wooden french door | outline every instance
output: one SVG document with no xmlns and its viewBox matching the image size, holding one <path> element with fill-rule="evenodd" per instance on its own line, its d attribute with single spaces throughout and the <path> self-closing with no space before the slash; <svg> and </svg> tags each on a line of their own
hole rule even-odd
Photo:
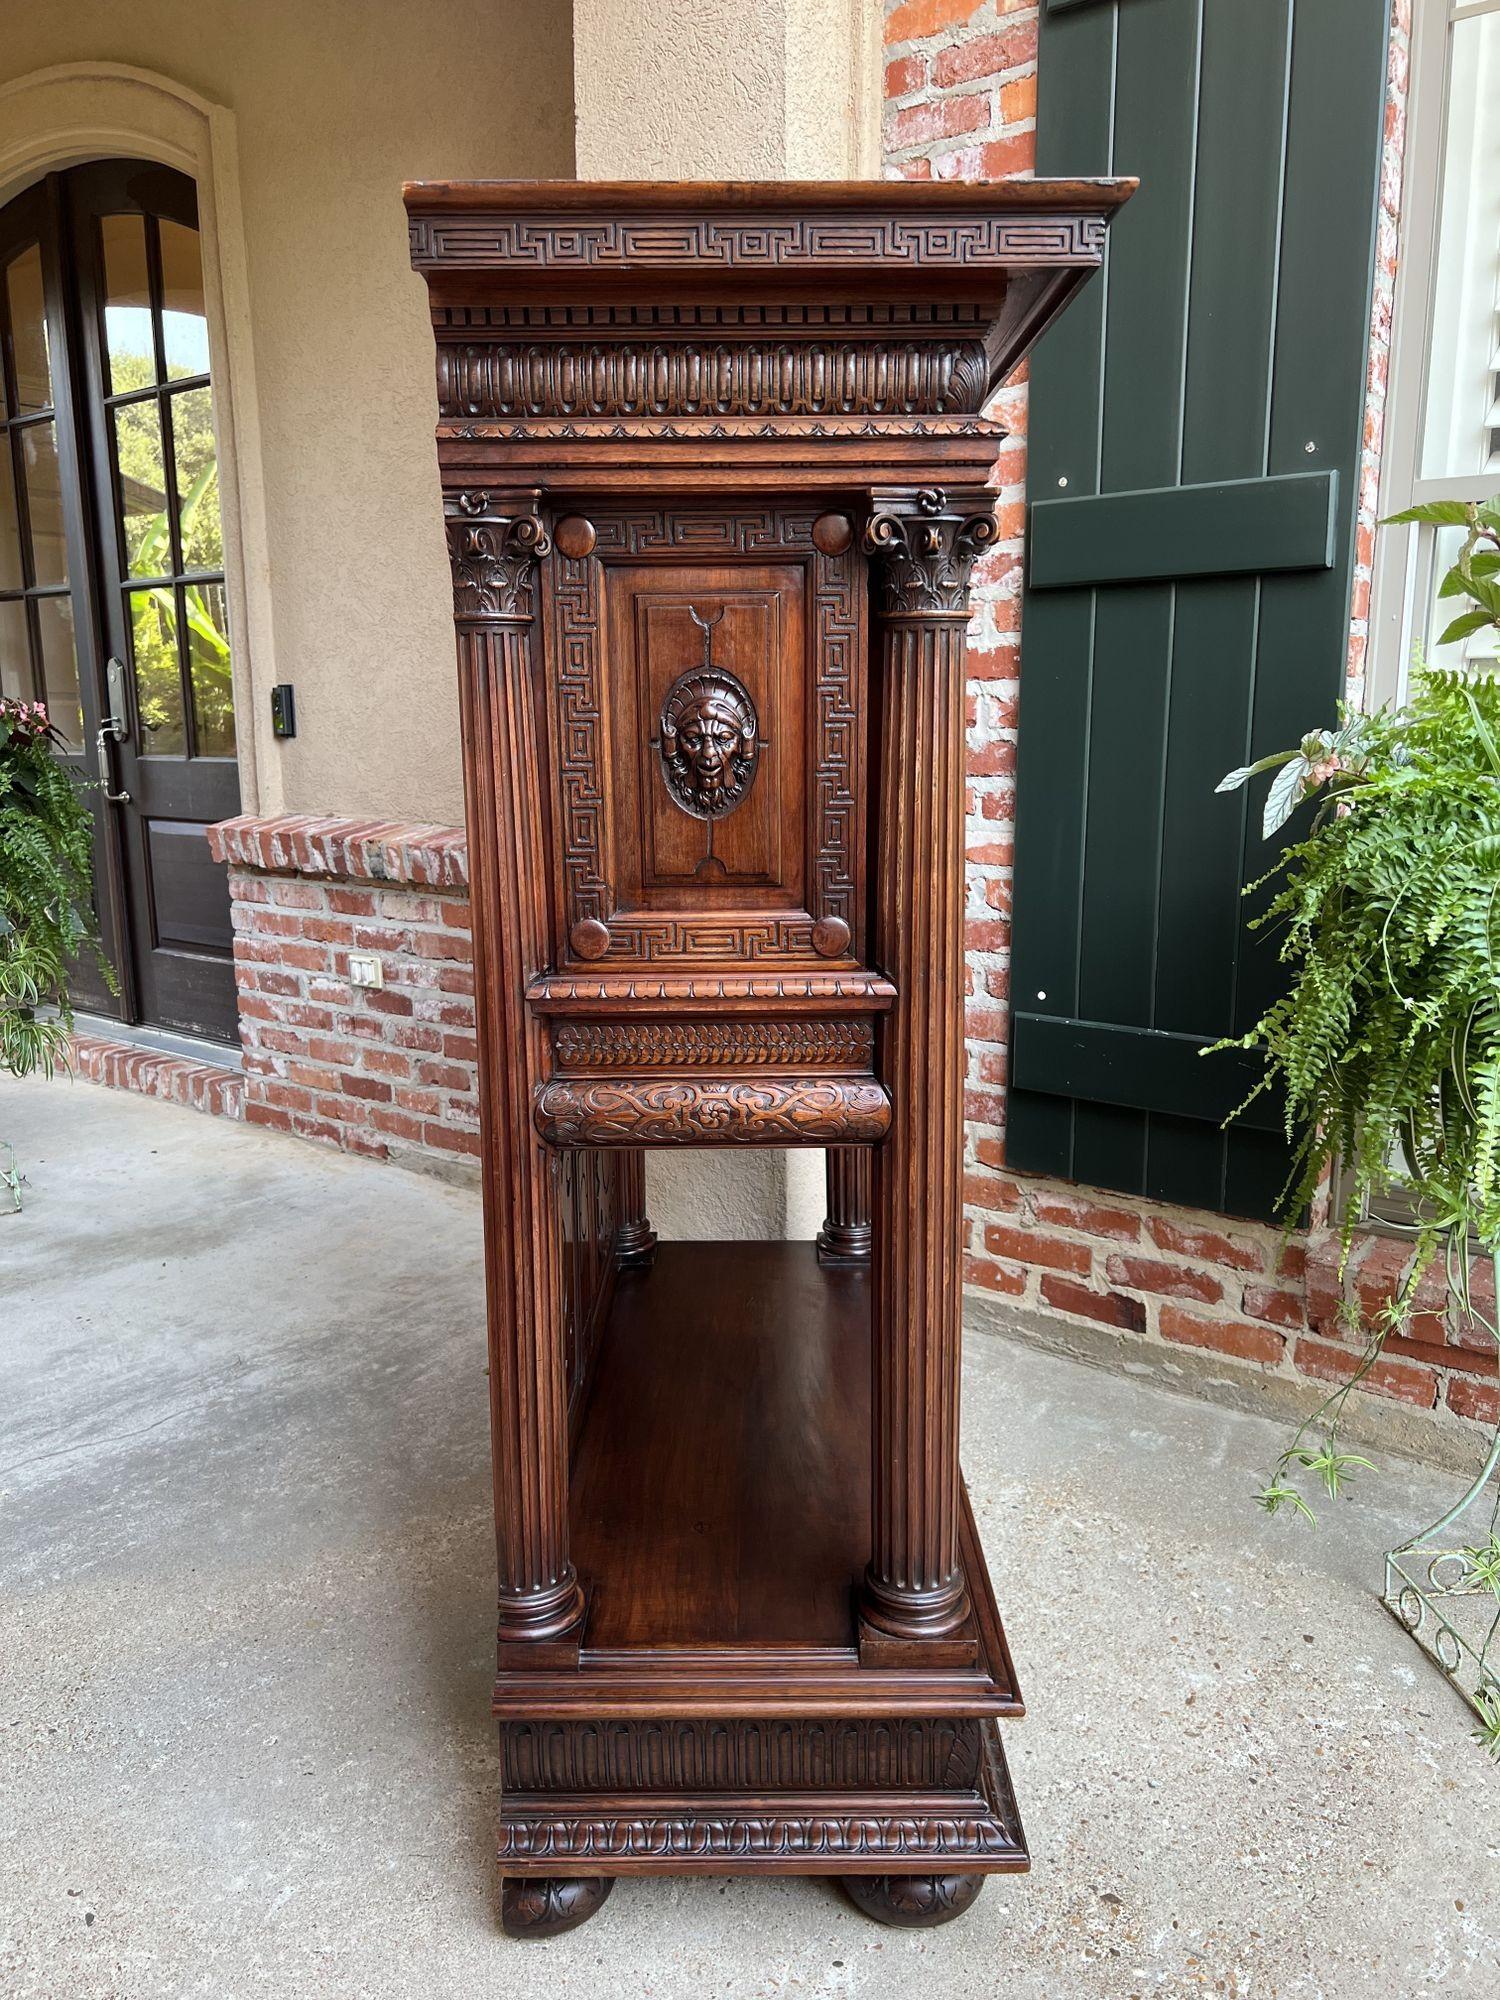
<svg viewBox="0 0 1500 2000">
<path fill-rule="evenodd" d="M 208 345 L 194 183 L 183 175 L 148 163 L 106 160 L 47 177 L 0 212 L 0 419 L 0 691 L 43 699 L 68 741 L 68 762 L 91 784 L 97 913 L 107 955 L 119 974 L 118 995 L 80 966 L 77 999 L 123 1020 L 233 1041 L 237 1032 L 227 881 L 207 851 L 206 826 L 239 810 L 234 707 Z"/>
</svg>

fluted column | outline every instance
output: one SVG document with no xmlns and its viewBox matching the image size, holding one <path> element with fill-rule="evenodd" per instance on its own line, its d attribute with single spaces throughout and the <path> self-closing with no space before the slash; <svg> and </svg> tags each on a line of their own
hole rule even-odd
<svg viewBox="0 0 1500 2000">
<path fill-rule="evenodd" d="M 616 1188 L 619 1207 L 619 1224 L 616 1240 L 616 1258 L 619 1265 L 628 1267 L 650 1264 L 658 1240 L 646 1213 L 645 1176 L 645 1154 L 640 1148 L 620 1152 L 618 1156 Z"/>
<path fill-rule="evenodd" d="M 948 1639 L 965 1621 L 970 1610 L 959 1552 L 959 1405 L 964 1047 L 964 664 L 969 582 L 974 558 L 996 536 L 987 496 L 927 490 L 877 495 L 865 545 L 874 560 L 880 617 L 881 787 L 874 943 L 876 962 L 897 987 L 897 1000 L 878 1031 L 877 1067 L 894 1104 L 890 1134 L 874 1154 L 872 1551 L 861 1602 L 865 1624 L 889 1640 Z"/>
<path fill-rule="evenodd" d="M 549 549 L 532 497 L 467 492 L 449 497 L 447 526 L 457 631 L 480 1065 L 482 1157 L 494 1488 L 499 1578 L 498 1636 L 502 1644 L 554 1640 L 580 1618 L 583 1597 L 569 1556 L 567 1422 L 559 1175 L 532 1125 L 532 1092 L 543 1070 L 542 1029 L 525 1007 L 524 988 L 548 957 L 546 819 L 540 790 L 539 725 L 530 657 L 537 561 Z"/>
<path fill-rule="evenodd" d="M 826 1153 L 827 1206 L 825 1219 L 817 1239 L 818 1261 L 830 1265 L 864 1264 L 870 1261 L 872 1236 L 872 1155 L 868 1148 L 832 1147 Z"/>
</svg>

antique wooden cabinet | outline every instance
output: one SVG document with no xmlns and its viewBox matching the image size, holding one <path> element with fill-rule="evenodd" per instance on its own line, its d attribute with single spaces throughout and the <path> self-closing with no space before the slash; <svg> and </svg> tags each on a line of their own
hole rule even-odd
<svg viewBox="0 0 1500 2000">
<path fill-rule="evenodd" d="M 593 1912 L 616 1876 L 701 1871 L 833 1874 L 886 1922 L 934 1923 L 965 1909 L 988 1873 L 1025 1868 L 1027 1854 L 995 1723 L 1022 1706 L 958 1465 L 963 1042 L 964 650 L 971 568 L 996 533 L 988 486 L 1002 431 L 980 413 L 988 395 L 1101 259 L 1106 224 L 1129 182 L 1000 184 L 415 184 L 406 189 L 414 264 L 428 281 L 437 347 L 438 450 L 457 622 L 481 1049 L 495 1507 L 504 1923 L 514 1934 L 562 1929 Z M 643 1148 L 812 1145 L 830 1148 L 828 1220 L 818 1244 L 656 1244 L 644 1208 Z"/>
</svg>

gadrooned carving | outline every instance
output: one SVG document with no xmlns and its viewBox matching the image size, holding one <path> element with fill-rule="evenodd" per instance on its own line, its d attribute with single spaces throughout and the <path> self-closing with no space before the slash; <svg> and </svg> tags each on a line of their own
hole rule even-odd
<svg viewBox="0 0 1500 2000">
<path fill-rule="evenodd" d="M 755 780 L 761 742 L 753 698 L 738 677 L 711 660 L 712 632 L 724 614 L 722 609 L 708 620 L 691 606 L 688 614 L 703 632 L 703 662 L 680 675 L 669 689 L 662 708 L 657 745 L 668 791 L 682 810 L 707 822 L 725 817 L 741 803 Z"/>
<path fill-rule="evenodd" d="M 881 610 L 886 617 L 967 617 L 970 581 L 975 559 L 997 539 L 998 525 L 991 510 L 972 504 L 950 507 L 947 494 L 941 488 L 924 488 L 911 495 L 893 496 L 894 505 L 878 506 L 866 526 L 865 549 L 878 560 L 881 583 Z M 958 496 L 961 502 L 977 502 L 981 496 Z"/>
</svg>

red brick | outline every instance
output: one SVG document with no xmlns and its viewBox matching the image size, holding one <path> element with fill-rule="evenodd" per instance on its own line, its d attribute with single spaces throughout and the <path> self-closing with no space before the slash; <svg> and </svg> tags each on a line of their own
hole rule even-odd
<svg viewBox="0 0 1500 2000">
<path fill-rule="evenodd" d="M 964 1258 L 964 1271 L 965 1281 L 1005 1295 L 1018 1296 L 1025 1292 L 1027 1273 L 1012 1266 L 1003 1265 L 972 1255 Z"/>
<path fill-rule="evenodd" d="M 361 1057 L 362 1065 L 365 1069 L 383 1074 L 408 1078 L 411 1071 L 410 1057 L 404 1050 L 382 1046 L 366 1048 Z"/>
<path fill-rule="evenodd" d="M 469 1071 L 456 1065 L 438 1062 L 422 1061 L 417 1064 L 416 1073 L 419 1081 L 436 1087 L 461 1090 L 471 1088 L 475 1080 Z"/>
<path fill-rule="evenodd" d="M 999 104 L 1001 125 L 1008 126 L 1035 119 L 1037 102 L 1037 79 L 1034 73 L 1012 79 L 1001 86 Z"/>
<path fill-rule="evenodd" d="M 1021 66 L 1034 58 L 1036 51 L 1036 30 L 1033 21 L 1014 22 L 998 32 L 966 38 L 938 52 L 933 59 L 932 74 L 934 84 L 941 88 L 973 81 Z"/>
<path fill-rule="evenodd" d="M 967 22 L 978 10 L 983 0 L 902 0 L 887 16 L 884 23 L 884 40 L 889 44 L 923 38 L 946 28 Z"/>
<path fill-rule="evenodd" d="M 270 885 L 269 902 L 282 908 L 301 910 L 321 910 L 326 908 L 325 892 L 320 886 L 298 880 L 275 880 Z"/>
<path fill-rule="evenodd" d="M 347 916 L 368 916 L 373 914 L 376 906 L 374 892 L 353 889 L 342 886 L 330 886 L 326 892 L 328 907 L 332 910 Z"/>
<path fill-rule="evenodd" d="M 441 924 L 448 928 L 468 932 L 472 929 L 471 909 L 468 903 L 448 900 L 437 903 L 437 917 Z"/>
<path fill-rule="evenodd" d="M 396 1086 L 393 1093 L 393 1101 L 400 1109 L 426 1117 L 434 1116 L 441 1111 L 441 1097 L 435 1090 Z"/>
<path fill-rule="evenodd" d="M 1019 1209 L 1021 1202 L 1021 1191 L 1016 1185 L 990 1173 L 971 1171 L 964 1175 L 963 1188 L 965 1201 L 983 1211 L 1014 1211 Z"/>
<path fill-rule="evenodd" d="M 387 1107 L 376 1106 L 371 1109 L 370 1123 L 380 1130 L 412 1142 L 421 1142 L 424 1132 L 424 1122 L 410 1114 Z"/>
<path fill-rule="evenodd" d="M 888 129 L 890 150 L 898 151 L 975 131 L 989 122 L 991 106 L 987 93 L 975 92 L 966 95 L 925 100 L 897 110 L 890 116 Z"/>
<path fill-rule="evenodd" d="M 292 1112 L 311 1110 L 312 1096 L 308 1091 L 277 1080 L 269 1080 L 259 1085 L 259 1094 L 262 1101 Z"/>
<path fill-rule="evenodd" d="M 1468 1379 L 1458 1378 L 1449 1381 L 1447 1389 L 1447 1404 L 1459 1416 L 1477 1421 L 1491 1427 L 1500 1422 L 1500 1388 L 1493 1384 L 1476 1382 Z"/>
<path fill-rule="evenodd" d="M 1092 1252 L 1089 1246 L 1071 1243 L 1063 1239 L 998 1223 L 985 1225 L 983 1236 L 986 1249 L 994 1254 L 1018 1263 L 1044 1266 L 1081 1276 L 1090 1274 L 1092 1266 Z"/>
<path fill-rule="evenodd" d="M 427 1121 L 422 1127 L 422 1137 L 425 1144 L 440 1150 L 472 1155 L 477 1155 L 479 1148 L 478 1132 Z"/>
<path fill-rule="evenodd" d="M 1271 1366 L 1281 1359 L 1285 1349 L 1285 1337 L 1263 1325 L 1254 1325 L 1235 1320 L 1217 1320 L 1189 1313 L 1171 1304 L 1163 1304 L 1160 1310 L 1159 1329 L 1164 1338 L 1177 1344 L 1188 1344 Z"/>
<path fill-rule="evenodd" d="M 409 1016 L 413 1010 L 413 1003 L 410 997 L 402 992 L 382 988 L 370 990 L 364 993 L 364 1004 L 374 1011 L 381 1014 Z"/>
<path fill-rule="evenodd" d="M 251 1098 L 246 1102 L 244 1116 L 247 1123 L 292 1131 L 292 1114 L 288 1110 L 261 1101 L 257 1098 Z"/>
<path fill-rule="evenodd" d="M 1377 1359 L 1361 1380 L 1362 1389 L 1426 1408 L 1435 1407 L 1438 1378 L 1432 1368 L 1409 1362 Z M 1294 1361 L 1300 1371 L 1319 1379 L 1341 1382 L 1348 1379 L 1358 1359 L 1351 1350 L 1326 1344 L 1304 1336 L 1295 1344 Z"/>
<path fill-rule="evenodd" d="M 1301 1331 L 1306 1323 L 1305 1297 L 1299 1292 L 1256 1285 L 1245 1287 L 1242 1300 L 1242 1309 L 1249 1317 L 1270 1322 L 1285 1329 Z"/>
<path fill-rule="evenodd" d="M 917 53 L 893 60 L 887 64 L 884 76 L 884 95 L 888 100 L 908 95 L 924 87 L 927 81 L 927 64 L 925 58 Z"/>
<path fill-rule="evenodd" d="M 341 1081 L 341 1089 L 351 1096 L 374 1101 L 387 1102 L 392 1098 L 392 1088 L 390 1084 L 379 1079 L 354 1072 L 344 1072 Z"/>
<path fill-rule="evenodd" d="M 478 1046 L 477 1037 L 473 1035 L 447 1034 L 441 1038 L 441 1052 L 451 1060 L 478 1062 Z"/>
<path fill-rule="evenodd" d="M 980 149 L 980 167 L 982 176 L 991 181 L 1026 172 L 1034 168 L 1036 153 L 1034 131 L 1005 136 L 983 144 Z"/>
<path fill-rule="evenodd" d="M 1041 1276 L 1040 1287 L 1043 1298 L 1056 1310 L 1135 1332 L 1143 1331 L 1146 1324 L 1146 1309 L 1144 1303 L 1119 1292 L 1101 1292 L 1049 1272 Z"/>
<path fill-rule="evenodd" d="M 1037 1221 L 1044 1224 L 1077 1229 L 1086 1233 L 1124 1242 L 1137 1242 L 1140 1231 L 1140 1217 L 1132 1212 L 1072 1196 L 1047 1194 L 1039 1191 L 1032 1197 L 1032 1208 Z"/>
<path fill-rule="evenodd" d="M 1154 1259 L 1113 1254 L 1107 1260 L 1107 1275 L 1112 1283 L 1169 1297 L 1190 1298 L 1202 1303 L 1217 1303 L 1224 1297 L 1221 1281 L 1209 1273 L 1186 1266 L 1171 1265 Z"/>
<path fill-rule="evenodd" d="M 1265 1268 L 1266 1258 L 1261 1248 L 1234 1240 L 1219 1232 L 1192 1225 L 1183 1225 L 1160 1215 L 1149 1218 L 1150 1232 L 1158 1247 L 1209 1263 L 1224 1265 L 1237 1270 L 1258 1272 Z"/>
</svg>

